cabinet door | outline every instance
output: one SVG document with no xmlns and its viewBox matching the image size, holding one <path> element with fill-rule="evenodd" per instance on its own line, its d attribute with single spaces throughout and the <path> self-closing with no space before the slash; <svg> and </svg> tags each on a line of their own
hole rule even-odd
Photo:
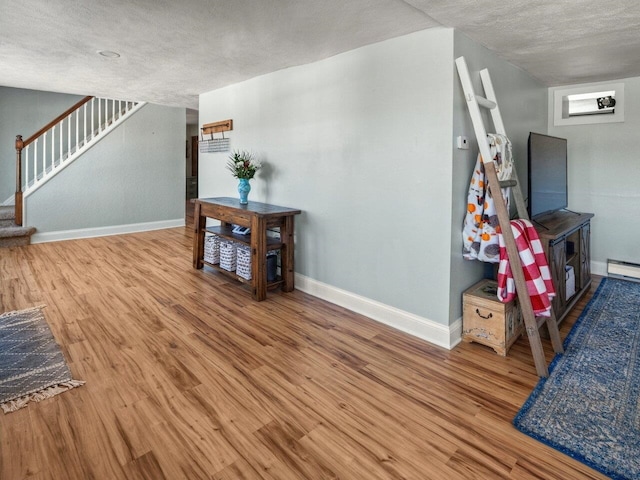
<svg viewBox="0 0 640 480">
<path fill-rule="evenodd" d="M 549 265 L 554 286 L 556 290 L 556 295 L 553 300 L 553 305 L 554 311 L 557 317 L 560 318 L 564 312 L 566 304 L 566 289 L 565 274 L 566 256 L 565 239 L 562 238 L 549 245 Z"/>
<path fill-rule="evenodd" d="M 587 223 L 581 227 L 580 244 L 580 259 L 581 263 L 580 278 L 575 280 L 579 282 L 580 288 L 584 288 L 589 282 L 591 278 L 590 269 L 590 223 Z"/>
</svg>

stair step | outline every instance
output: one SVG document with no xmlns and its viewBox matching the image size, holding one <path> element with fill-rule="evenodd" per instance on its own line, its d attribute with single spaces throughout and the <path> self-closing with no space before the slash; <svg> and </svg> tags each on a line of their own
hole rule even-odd
<svg viewBox="0 0 640 480">
<path fill-rule="evenodd" d="M 14 225 L 13 226 L 5 227 L 0 228 L 0 238 L 4 238 L 24 236 L 30 236 L 37 230 L 33 227 L 25 227 Z"/>
<path fill-rule="evenodd" d="M 37 230 L 32 227 L 22 227 L 15 225 L 11 226 L 6 226 L 0 227 L 0 247 L 8 247 L 28 245 L 30 244 L 31 235 Z"/>
<path fill-rule="evenodd" d="M 11 219 L 9 220 L 14 220 L 15 218 L 15 207 L 11 205 L 9 206 L 0 206 L 0 220 Z"/>
<path fill-rule="evenodd" d="M 9 227 L 15 225 L 15 208 L 12 206 L 0 206 L 0 227 Z"/>
</svg>

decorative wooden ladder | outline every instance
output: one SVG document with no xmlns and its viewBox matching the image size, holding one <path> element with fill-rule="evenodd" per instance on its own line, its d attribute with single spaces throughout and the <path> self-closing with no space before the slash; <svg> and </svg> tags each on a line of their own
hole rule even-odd
<svg viewBox="0 0 640 480">
<path fill-rule="evenodd" d="M 556 317 L 551 306 L 551 317 L 535 317 L 525 279 L 519 254 L 511 227 L 510 216 L 500 188 L 511 187 L 519 218 L 529 220 L 527 211 L 517 177 L 516 169 L 512 168 L 512 179 L 499 181 L 480 107 L 489 110 L 496 133 L 506 136 L 506 132 L 488 70 L 481 70 L 480 77 L 486 98 L 475 94 L 465 58 L 460 56 L 456 61 L 457 70 L 462 86 L 482 158 L 488 182 L 488 187 L 495 204 L 499 223 L 505 244 L 528 337 L 537 373 L 541 377 L 548 377 L 548 370 L 539 330 L 546 322 L 554 351 L 563 354 L 563 348 L 558 329 Z"/>
</svg>

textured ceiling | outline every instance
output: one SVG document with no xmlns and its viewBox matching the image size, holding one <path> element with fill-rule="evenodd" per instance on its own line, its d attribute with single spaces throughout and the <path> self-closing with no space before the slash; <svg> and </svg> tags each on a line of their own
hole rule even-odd
<svg viewBox="0 0 640 480">
<path fill-rule="evenodd" d="M 105 2 L 82 0 L 22 0 L 0 5 L 0 85 L 39 90 L 147 101 L 158 104 L 196 108 L 199 94 L 272 71 L 311 62 L 365 45 L 412 32 L 441 25 L 458 28 L 470 37 L 550 86 L 640 76 L 640 1 L 571 0 L 537 1 L 472 0 L 462 1 L 432 0 L 183 0 L 112 0 Z M 108 59 L 96 54 L 100 49 L 121 53 L 120 58 Z"/>
<path fill-rule="evenodd" d="M 439 0 L 406 0 L 418 9 L 428 13 L 431 17 L 445 25 L 457 28 L 479 43 L 494 51 L 503 58 L 527 71 L 548 86 L 583 83 L 640 76 L 640 2 L 633 0 L 515 0 L 502 1 L 494 0 L 453 1 Z"/>
</svg>

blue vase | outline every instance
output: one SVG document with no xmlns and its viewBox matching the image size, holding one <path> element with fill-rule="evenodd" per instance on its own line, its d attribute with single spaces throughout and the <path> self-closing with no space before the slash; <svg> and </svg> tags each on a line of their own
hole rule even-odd
<svg viewBox="0 0 640 480">
<path fill-rule="evenodd" d="M 239 181 L 238 190 L 240 197 L 240 204 L 244 205 L 248 204 L 248 195 L 251 189 L 251 186 L 248 179 L 244 178 L 240 178 Z"/>
</svg>

